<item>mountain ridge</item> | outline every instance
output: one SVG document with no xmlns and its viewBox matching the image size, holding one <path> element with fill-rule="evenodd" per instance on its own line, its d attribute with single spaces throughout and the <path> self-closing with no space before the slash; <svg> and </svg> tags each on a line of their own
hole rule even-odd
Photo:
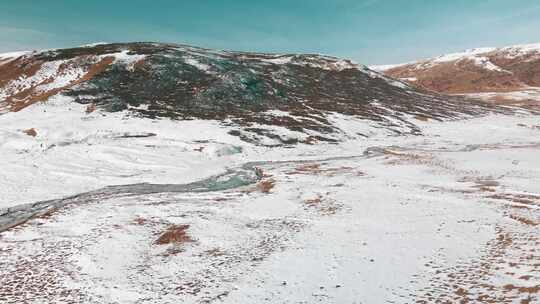
<svg viewBox="0 0 540 304">
<path fill-rule="evenodd" d="M 477 48 L 439 56 L 410 63 L 372 67 L 388 76 L 400 79 L 420 88 L 445 94 L 464 94 L 502 104 L 514 104 L 540 100 L 540 44 L 525 44 L 498 48 Z"/>
<path fill-rule="evenodd" d="M 277 54 L 218 51 L 184 45 L 139 42 L 131 43 L 96 44 L 74 48 L 15 54 L 0 57 L 0 112 L 19 111 L 37 102 L 41 102 L 58 95 L 68 96 L 76 102 L 108 112 L 127 111 L 137 115 L 154 119 L 162 117 L 177 119 L 215 119 L 241 128 L 232 132 L 243 139 L 256 142 L 261 136 L 273 138 L 285 143 L 297 143 L 298 139 L 284 139 L 268 128 L 284 128 L 289 131 L 307 134 L 300 142 L 322 141 L 335 142 L 334 134 L 341 132 L 331 121 L 331 114 L 355 116 L 398 132 L 418 133 L 414 119 L 451 119 L 464 115 L 474 115 L 493 110 L 489 105 L 460 98 L 443 96 L 416 89 L 401 81 L 392 79 L 346 59 L 314 54 Z"/>
</svg>

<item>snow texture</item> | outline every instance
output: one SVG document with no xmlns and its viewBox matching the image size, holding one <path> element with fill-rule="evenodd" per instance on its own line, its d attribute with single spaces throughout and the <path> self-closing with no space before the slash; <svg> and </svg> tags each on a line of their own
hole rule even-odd
<svg viewBox="0 0 540 304">
<path fill-rule="evenodd" d="M 424 136 L 392 136 L 378 125 L 346 115 L 329 116 L 347 134 L 353 131 L 364 134 L 361 138 L 350 138 L 338 144 L 300 145 L 294 148 L 253 146 L 227 134 L 230 128 L 215 121 L 190 121 L 152 120 L 129 116 L 126 112 L 108 113 L 97 111 L 87 114 L 84 107 L 60 96 L 46 103 L 34 104 L 23 111 L 0 115 L 0 185 L 0 215 L 10 207 L 63 197 L 114 185 L 129 185 L 134 189 L 145 187 L 145 183 L 178 185 L 199 180 L 257 160 L 260 183 L 217 191 L 110 195 L 80 200 L 55 212 L 0 234 L 0 301 L 4 303 L 372 303 L 450 302 L 460 299 L 502 302 L 538 301 L 539 261 L 534 251 L 538 244 L 540 211 L 540 127 L 538 117 L 528 114 L 510 116 L 496 115 L 449 122 L 416 121 Z M 184 227 L 188 240 L 161 245 L 155 242 L 170 227 Z M 38 135 L 31 137 L 22 131 L 33 127 Z M 288 115 L 277 110 L 268 115 Z"/>
</svg>

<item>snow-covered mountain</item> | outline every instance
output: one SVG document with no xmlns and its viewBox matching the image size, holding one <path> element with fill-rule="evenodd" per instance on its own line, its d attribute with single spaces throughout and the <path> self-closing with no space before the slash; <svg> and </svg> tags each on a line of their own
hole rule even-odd
<svg viewBox="0 0 540 304">
<path fill-rule="evenodd" d="M 391 79 L 350 61 L 321 55 L 282 55 L 217 51 L 180 45 L 149 43 L 126 43 L 122 44 L 95 44 L 78 48 L 5 54 L 0 56 L 0 112 L 19 111 L 37 102 L 41 102 L 60 95 L 72 98 L 75 103 L 87 105 L 90 110 L 95 108 L 110 112 L 126 111 L 146 118 L 167 117 L 175 119 L 214 119 L 238 127 L 232 133 L 247 141 L 259 142 L 270 139 L 278 144 L 337 140 L 342 130 L 331 122 L 333 115 L 351 115 L 400 132 L 417 132 L 412 117 L 441 119 L 485 112 L 486 105 L 456 98 L 443 97 L 416 90 L 402 82 Z M 296 136 L 284 136 L 278 129 L 292 131 Z"/>
<path fill-rule="evenodd" d="M 462 52 L 450 54 L 416 62 L 396 65 L 376 66 L 372 68 L 392 77 L 400 79 L 418 87 L 442 93 L 453 94 L 469 94 L 474 97 L 479 97 L 496 102 L 505 103 L 536 101 L 540 100 L 540 44 L 529 44 L 498 48 L 482 48 L 467 50 Z"/>
</svg>

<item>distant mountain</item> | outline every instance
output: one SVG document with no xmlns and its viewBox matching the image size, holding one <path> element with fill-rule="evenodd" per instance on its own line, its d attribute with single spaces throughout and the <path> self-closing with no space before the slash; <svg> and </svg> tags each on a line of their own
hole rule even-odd
<svg viewBox="0 0 540 304">
<path fill-rule="evenodd" d="M 319 55 L 270 54 L 218 51 L 182 45 L 151 43 L 116 43 L 112 44 L 95 44 L 76 48 L 4 54 L 0 56 L 0 112 L 19 111 L 33 104 L 58 95 L 70 96 L 75 103 L 88 104 L 89 111 L 96 109 L 113 112 L 126 110 L 135 115 L 151 118 L 166 117 L 177 119 L 214 119 L 239 128 L 230 132 L 248 141 L 256 141 L 259 136 L 274 138 L 285 143 L 296 143 L 298 139 L 288 139 L 275 132 L 276 127 L 309 135 L 299 141 L 308 143 L 316 141 L 336 141 L 334 134 L 343 131 L 331 121 L 334 114 L 347 115 L 371 121 L 388 128 L 397 128 L 405 132 L 418 132 L 413 117 L 424 120 L 454 118 L 464 114 L 479 114 L 489 109 L 485 104 L 428 93 L 414 88 L 401 81 L 394 80 L 348 60 Z M 515 81 L 515 88 L 522 84 Z M 268 126 L 274 126 L 274 131 L 269 130 Z M 496 70 L 497 74 L 509 74 Z M 539 81 L 533 77 L 530 81 Z"/>
<path fill-rule="evenodd" d="M 420 88 L 447 94 L 470 94 L 474 97 L 479 97 L 501 103 L 523 102 L 540 100 L 540 44 L 529 44 L 498 48 L 482 48 L 469 50 L 459 53 L 450 54 L 416 62 L 397 65 L 378 66 L 372 68 L 384 73 L 388 76 L 400 79 Z"/>
</svg>

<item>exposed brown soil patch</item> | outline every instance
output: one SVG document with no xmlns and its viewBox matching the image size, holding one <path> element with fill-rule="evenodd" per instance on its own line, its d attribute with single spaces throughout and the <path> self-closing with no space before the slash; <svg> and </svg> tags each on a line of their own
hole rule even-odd
<svg viewBox="0 0 540 304">
<path fill-rule="evenodd" d="M 260 192 L 265 193 L 270 193 L 270 192 L 275 186 L 276 181 L 273 179 L 268 179 L 260 181 L 257 185 L 257 188 Z"/>
<path fill-rule="evenodd" d="M 316 174 L 321 172 L 320 165 L 321 164 L 305 164 L 307 165 L 302 165 L 295 168 L 295 171 L 299 173 L 316 173 Z"/>
<path fill-rule="evenodd" d="M 308 175 L 323 175 L 331 177 L 340 174 L 349 173 L 354 170 L 354 168 L 346 166 L 326 168 L 321 167 L 322 164 L 314 163 L 312 164 L 307 164 L 298 166 L 292 171 L 286 172 L 287 175 L 297 175 L 301 174 Z M 358 171 L 357 174 L 359 176 L 363 176 L 365 173 Z"/>
<path fill-rule="evenodd" d="M 310 199 L 305 200 L 304 203 L 309 206 L 315 206 L 319 205 L 322 201 L 323 196 L 319 194 L 316 198 Z"/>
<path fill-rule="evenodd" d="M 499 193 L 488 196 L 488 198 L 500 200 L 504 200 L 510 202 L 522 204 L 527 205 L 533 205 L 540 206 L 540 196 L 532 194 L 525 194 L 505 193 Z"/>
<path fill-rule="evenodd" d="M 388 76 L 402 79 L 412 85 L 424 89 L 441 93 L 454 94 L 498 92 L 503 93 L 522 90 L 532 87 L 540 87 L 540 54 L 523 54 L 510 59 L 502 50 L 478 55 L 485 58 L 492 64 L 498 66 L 501 70 L 487 68 L 483 66 L 479 66 L 474 60 L 465 58 L 446 62 L 436 62 L 429 60 L 395 67 L 384 72 Z M 510 104 L 518 106 L 530 106 L 537 107 L 538 105 L 531 104 L 524 100 L 525 104 L 518 104 L 515 99 L 494 96 L 488 98 L 498 104 Z M 413 81 L 407 79 L 415 79 Z"/>
<path fill-rule="evenodd" d="M 486 179 L 479 179 L 475 181 L 477 185 L 474 187 L 480 187 L 478 188 L 485 187 L 496 187 L 500 185 L 500 183 L 494 180 Z"/>
<path fill-rule="evenodd" d="M 2 262 L 2 273 L 0 276 L 0 303 L 50 303 L 54 298 L 54 302 L 63 303 L 81 303 L 88 302 L 83 292 L 79 289 L 67 287 L 62 281 L 67 277 L 72 277 L 73 273 L 71 272 L 74 267 L 71 263 L 71 256 L 74 249 L 72 245 L 66 241 L 60 241 L 54 242 L 44 241 L 40 244 L 33 245 L 40 247 L 39 253 L 33 253 L 26 255 L 12 255 L 18 251 L 14 249 L 27 244 L 21 244 L 17 243 L 5 244 L 0 249 L 0 259 Z"/>
<path fill-rule="evenodd" d="M 44 219 L 51 219 L 55 213 L 59 211 L 59 208 L 54 207 L 56 208 L 51 208 L 46 211 L 37 217 L 37 218 Z"/>
<path fill-rule="evenodd" d="M 187 233 L 187 229 L 191 226 L 187 225 L 173 225 L 168 228 L 154 243 L 158 245 L 161 245 L 175 243 L 184 243 L 193 241 L 191 237 Z"/>
<path fill-rule="evenodd" d="M 473 177 L 467 176 L 457 181 L 460 182 L 471 182 L 475 184 L 473 187 L 482 192 L 490 192 L 492 193 L 497 191 L 496 187 L 501 186 L 499 182 L 490 177 Z M 475 192 L 477 191 L 473 191 L 471 192 Z"/>
<path fill-rule="evenodd" d="M 532 226 L 536 226 L 540 225 L 540 223 L 537 222 L 533 220 L 526 218 L 522 216 L 518 216 L 518 215 L 513 214 L 509 217 L 511 218 L 522 223 L 526 225 Z"/>
<path fill-rule="evenodd" d="M 274 178 L 273 179 L 271 174 L 269 174 L 265 173 L 263 169 L 259 167 L 255 167 L 255 173 L 257 177 L 261 179 L 256 185 L 249 187 L 245 190 L 242 192 L 247 193 L 261 192 L 267 194 L 271 193 L 272 189 L 274 188 L 276 184 L 276 180 Z"/>
<path fill-rule="evenodd" d="M 104 71 L 114 61 L 114 57 L 105 57 L 100 61 L 90 66 L 85 74 L 80 78 L 62 87 L 51 89 L 47 91 L 36 91 L 37 87 L 54 82 L 54 78 L 48 78 L 39 83 L 35 84 L 29 88 L 21 91 L 9 97 L 4 101 L 10 111 L 17 112 L 34 103 L 47 100 L 48 98 L 57 94 L 76 85 L 87 81 L 91 79 L 96 75 Z M 36 73 L 41 67 L 41 62 L 25 74 L 27 77 L 33 75 L 30 73 Z M 61 66 L 59 72 L 62 72 L 62 69 L 66 69 L 70 66 L 67 64 Z"/>
<path fill-rule="evenodd" d="M 536 218 L 538 214 L 536 209 L 514 205 L 503 205 L 504 215 L 522 224 L 517 224 L 510 221 L 497 225 L 495 237 L 480 250 L 482 257 L 471 260 L 458 261 L 455 265 L 447 266 L 443 261 L 447 258 L 443 255 L 434 257 L 432 261 L 424 265 L 429 268 L 427 276 L 431 278 L 430 283 L 419 292 L 414 290 L 407 290 L 408 295 L 415 294 L 417 303 L 537 303 L 539 290 L 537 285 L 531 286 L 530 280 L 538 280 L 540 265 L 539 257 L 536 253 L 539 244 Z M 540 197 L 536 194 L 518 193 L 498 193 L 499 182 L 490 176 L 465 176 L 458 181 L 472 183 L 474 190 L 456 191 L 477 196 L 479 191 L 485 193 L 481 196 L 529 205 L 539 201 Z M 500 278 L 504 278 L 508 282 L 516 282 L 515 285 L 504 285 L 500 283 Z M 522 275 L 528 271 L 531 275 Z"/>
<path fill-rule="evenodd" d="M 414 77 L 417 81 L 408 81 L 411 85 L 438 92 L 450 94 L 476 93 L 485 92 L 505 92 L 523 89 L 527 87 L 519 78 L 512 74 L 496 71 L 487 70 L 477 66 L 471 61 L 467 60 L 463 60 L 459 62 L 451 62 L 441 63 L 425 68 L 417 69 L 415 65 L 408 65 L 389 70 L 385 72 L 388 76 L 405 79 Z"/>
<path fill-rule="evenodd" d="M 332 215 L 336 213 L 343 208 L 343 204 L 339 204 L 334 200 L 324 196 L 318 193 L 317 196 L 311 199 L 304 200 L 304 204 L 305 204 L 307 209 L 315 209 L 319 214 L 324 215 Z"/>
<path fill-rule="evenodd" d="M 37 132 L 34 128 L 30 128 L 30 129 L 23 130 L 23 133 L 27 134 L 28 136 L 35 137 L 37 136 Z"/>
<path fill-rule="evenodd" d="M 147 224 L 148 222 L 148 220 L 144 218 L 138 217 L 133 220 L 133 222 L 134 224 L 143 226 Z"/>
<path fill-rule="evenodd" d="M 7 83 L 15 79 L 31 77 L 35 75 L 42 67 L 43 61 L 27 59 L 23 58 L 19 58 L 19 59 L 11 61 L 6 64 L 0 65 L 0 88 L 4 87 Z"/>
<path fill-rule="evenodd" d="M 133 64 L 133 69 L 135 70 L 144 68 L 145 64 L 145 59 L 141 59 L 137 61 Z"/>
<path fill-rule="evenodd" d="M 7 84 L 11 81 L 17 79 L 22 79 L 34 76 L 41 68 L 43 64 L 43 61 L 37 60 L 33 60 L 27 59 L 23 57 L 16 60 L 11 61 L 6 64 L 0 65 L 0 89 L 4 89 Z M 0 103 L 0 111 L 10 110 L 9 109 L 11 105 L 9 100 L 2 100 Z"/>
<path fill-rule="evenodd" d="M 432 167 L 438 167 L 442 169 L 450 170 L 451 169 L 447 164 L 440 160 L 436 159 L 433 155 L 426 153 L 403 151 L 397 151 L 385 149 L 384 154 L 388 155 L 388 161 L 385 162 L 385 164 L 392 165 L 404 165 L 411 164 L 426 165 Z"/>
<path fill-rule="evenodd" d="M 526 287 L 516 286 L 512 284 L 508 284 L 504 286 L 504 289 L 511 291 L 513 290 L 517 290 L 521 293 L 526 293 L 535 294 L 540 292 L 540 285 L 536 285 L 531 287 Z"/>
<path fill-rule="evenodd" d="M 433 269 L 433 276 L 428 287 L 424 288 L 417 294 L 416 303 L 535 303 L 540 286 L 517 286 L 512 284 L 500 285 L 493 283 L 491 277 L 509 276 L 516 280 L 526 283 L 531 278 L 517 275 L 518 271 L 513 272 L 512 269 L 530 269 L 536 272 L 540 264 L 535 265 L 531 258 L 530 249 L 537 245 L 538 238 L 532 230 L 528 232 L 509 230 L 497 226 L 496 237 L 488 243 L 483 256 L 479 259 L 474 261 L 466 261 L 459 263 L 455 266 L 447 267 L 439 265 L 439 258 L 435 258 L 432 262 L 428 262 L 426 266 Z"/>
<path fill-rule="evenodd" d="M 93 103 L 89 104 L 86 108 L 85 113 L 88 114 L 92 113 L 96 110 L 96 106 L 95 103 Z"/>
<path fill-rule="evenodd" d="M 416 115 L 415 118 L 415 119 L 426 122 L 430 120 L 429 117 L 424 116 L 420 115 Z"/>
<path fill-rule="evenodd" d="M 489 55 L 490 61 L 497 65 L 502 67 L 505 69 L 510 71 L 523 82 L 530 86 L 540 86 L 540 75 L 538 72 L 540 69 L 540 55 L 537 53 L 524 54 L 520 56 L 513 58 L 507 58 L 504 54 L 500 54 L 496 52 L 494 52 Z"/>
</svg>

